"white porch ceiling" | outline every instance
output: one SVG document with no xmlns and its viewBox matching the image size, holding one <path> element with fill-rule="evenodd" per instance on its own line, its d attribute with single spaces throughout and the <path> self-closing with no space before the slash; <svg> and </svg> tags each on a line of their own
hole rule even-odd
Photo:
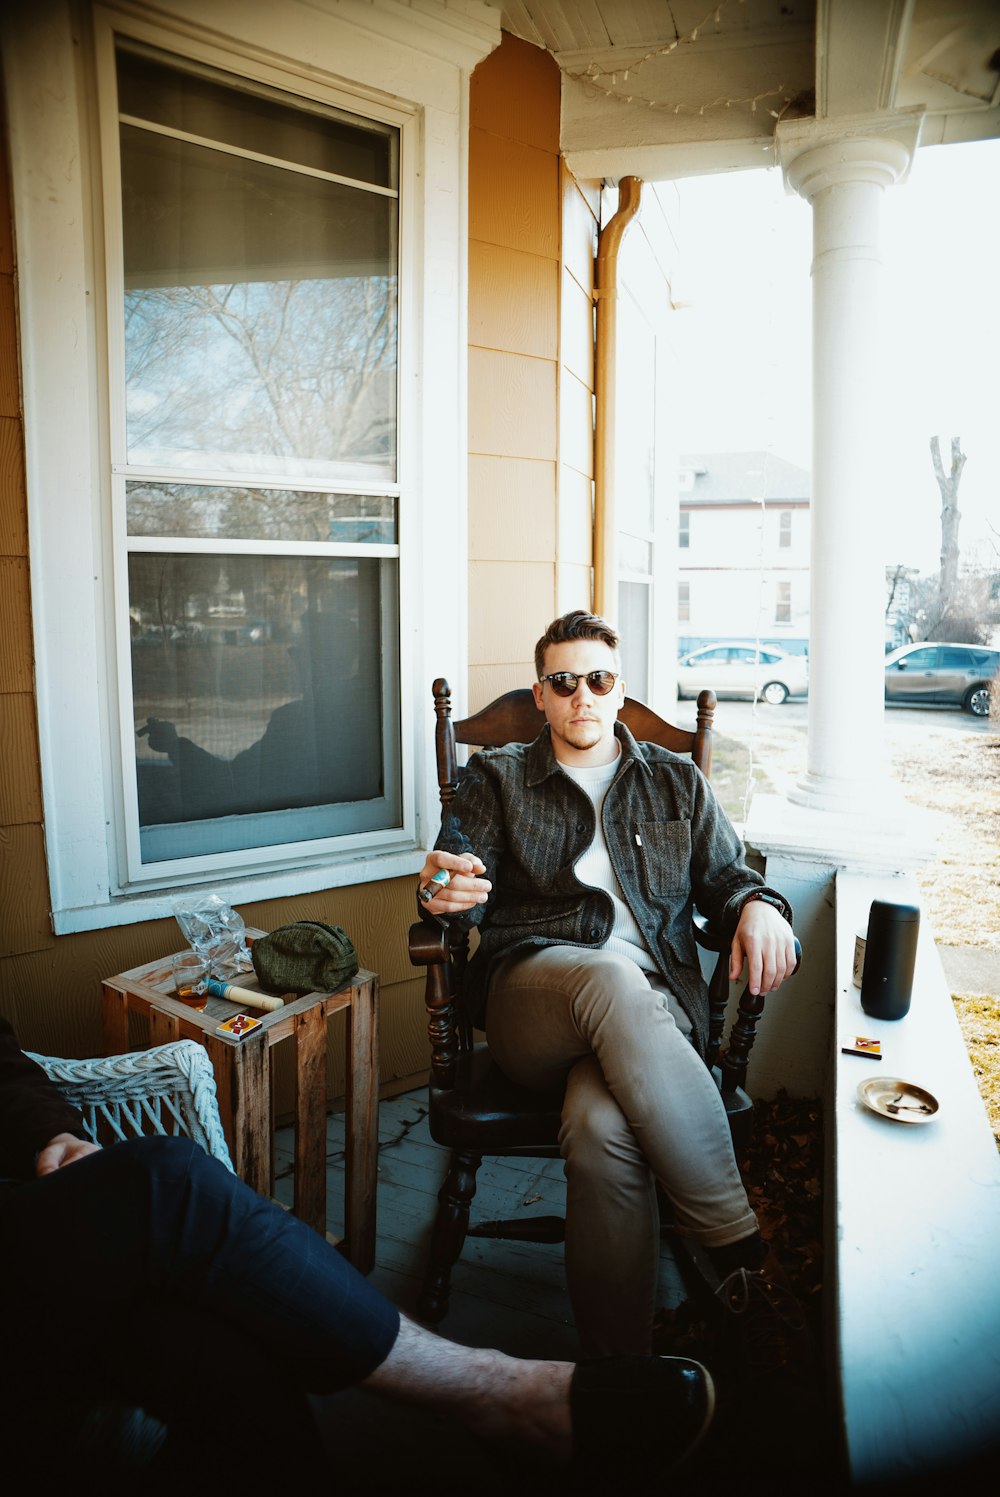
<svg viewBox="0 0 1000 1497">
<path fill-rule="evenodd" d="M 1000 136 L 1000 5 L 997 0 L 525 0 L 487 0 L 509 32 L 550 52 L 563 73 L 562 149 L 577 176 L 614 180 L 628 172 L 652 179 L 762 165 L 772 151 L 776 119 L 833 118 L 915 109 L 925 110 L 922 145 Z"/>
</svg>

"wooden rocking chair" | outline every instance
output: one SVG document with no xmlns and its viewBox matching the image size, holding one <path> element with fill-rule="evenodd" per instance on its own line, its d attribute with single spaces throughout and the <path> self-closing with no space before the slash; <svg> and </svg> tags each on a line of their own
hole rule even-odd
<svg viewBox="0 0 1000 1497">
<path fill-rule="evenodd" d="M 426 1001 L 432 1057 L 428 1123 L 434 1140 L 452 1150 L 450 1167 L 440 1193 L 426 1276 L 418 1302 L 418 1312 L 425 1321 L 437 1324 L 447 1312 L 451 1269 L 459 1257 L 466 1235 L 553 1242 L 564 1238 L 563 1218 L 542 1216 L 469 1225 L 469 1212 L 483 1155 L 557 1157 L 562 1093 L 542 1094 L 514 1085 L 494 1063 L 485 1042 L 475 1042 L 464 1001 L 463 981 L 468 952 L 468 934 L 419 921 L 409 929 L 410 962 L 426 968 Z M 729 996 L 728 944 L 698 916 L 694 932 L 699 945 L 719 954 L 710 983 L 709 1063 L 719 1084 L 737 1148 L 748 1142 L 753 1106 L 744 1088 L 748 1061 L 765 998 L 744 991 L 725 1053 L 720 1050 Z M 462 772 L 457 762 L 456 744 L 494 747 L 533 740 L 545 722 L 528 689 L 509 692 L 466 720 L 451 720 L 451 689 L 444 679 L 434 681 L 437 771 L 443 813 L 447 811 Z M 710 776 L 715 693 L 704 690 L 697 699 L 697 729 L 688 732 L 666 722 L 641 703 L 627 697 L 619 715 L 635 737 L 690 756 L 706 776 Z"/>
</svg>

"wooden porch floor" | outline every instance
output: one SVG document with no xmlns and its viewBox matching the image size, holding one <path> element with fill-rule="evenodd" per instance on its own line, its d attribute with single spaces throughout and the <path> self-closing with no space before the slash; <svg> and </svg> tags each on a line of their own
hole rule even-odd
<svg viewBox="0 0 1000 1497">
<path fill-rule="evenodd" d="M 468 1493 L 471 1487 L 478 1497 L 510 1492 L 515 1481 L 510 1471 L 498 1471 L 490 1453 L 446 1422 L 357 1390 L 312 1402 L 330 1455 L 333 1490 L 339 1493 Z M 507 1243 L 470 1238 L 453 1273 L 451 1308 L 439 1332 L 462 1344 L 497 1347 L 516 1356 L 575 1360 L 578 1348 L 564 1280 L 561 1245 Z M 446 1152 L 429 1139 L 424 1088 L 381 1103 L 377 1259 L 369 1280 L 405 1312 L 413 1315 L 439 1188 L 446 1168 Z M 561 1160 L 491 1160 L 482 1165 L 473 1213 L 479 1219 L 563 1213 L 565 1194 Z M 344 1117 L 336 1113 L 328 1119 L 328 1231 L 336 1237 L 342 1233 Z M 728 1456 L 721 1450 L 707 1469 L 693 1470 L 688 1482 L 670 1481 L 669 1491 L 706 1494 L 729 1487 L 733 1475 Z M 819 1432 L 808 1475 L 796 1459 L 793 1479 L 809 1479 L 812 1493 L 830 1490 L 831 1455 L 826 1435 Z M 661 1254 L 659 1304 L 666 1309 L 679 1305 L 687 1296 L 667 1244 Z M 278 1130 L 276 1141 L 276 1198 L 291 1204 L 291 1130 Z M 737 1479 L 741 1493 L 773 1491 L 792 1475 L 779 1459 L 776 1470 L 760 1469 L 755 1480 Z M 535 1485 L 536 1472 L 518 1471 L 515 1484 L 527 1492 L 546 1489 Z M 826 1413 L 809 1408 L 809 1421 L 826 1428 Z"/>
<path fill-rule="evenodd" d="M 509 1354 L 526 1357 L 577 1357 L 578 1349 L 564 1278 L 561 1245 L 515 1243 L 469 1238 L 453 1274 L 450 1310 L 440 1330 L 451 1339 L 471 1345 L 497 1346 Z M 424 1088 L 380 1103 L 379 1135 L 378 1235 L 376 1265 L 368 1278 L 406 1313 L 413 1315 L 448 1152 L 430 1140 L 426 1118 L 426 1096 Z M 480 1220 L 565 1213 L 565 1184 L 560 1160 L 487 1159 L 480 1170 L 472 1218 Z M 342 1232 L 344 1116 L 334 1113 L 327 1121 L 328 1231 L 338 1237 Z M 276 1140 L 276 1197 L 286 1205 L 292 1200 L 290 1130 L 279 1130 Z M 660 1303 L 678 1305 L 685 1294 L 667 1246 L 661 1257 Z"/>
</svg>

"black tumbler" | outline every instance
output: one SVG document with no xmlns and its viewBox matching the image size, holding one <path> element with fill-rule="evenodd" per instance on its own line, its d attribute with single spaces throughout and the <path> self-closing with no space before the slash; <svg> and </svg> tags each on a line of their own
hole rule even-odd
<svg viewBox="0 0 1000 1497">
<path fill-rule="evenodd" d="M 861 993 L 861 1005 L 866 1014 L 879 1019 L 895 1020 L 903 1018 L 909 1012 L 919 927 L 919 908 L 875 899 L 871 906 L 867 935 Z"/>
</svg>

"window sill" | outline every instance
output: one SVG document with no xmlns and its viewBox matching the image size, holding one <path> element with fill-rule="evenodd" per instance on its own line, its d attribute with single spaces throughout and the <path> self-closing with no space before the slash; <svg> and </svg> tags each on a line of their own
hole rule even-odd
<svg viewBox="0 0 1000 1497">
<path fill-rule="evenodd" d="M 104 904 L 52 911 L 52 927 L 56 936 L 174 917 L 173 901 L 198 889 L 217 894 L 234 907 L 268 899 L 282 898 L 413 875 L 422 867 L 425 856 L 423 849 L 409 848 L 404 850 L 347 858 L 341 861 L 257 874 L 237 879 L 222 879 L 197 886 L 180 884 L 173 888 L 117 897 Z"/>
</svg>

